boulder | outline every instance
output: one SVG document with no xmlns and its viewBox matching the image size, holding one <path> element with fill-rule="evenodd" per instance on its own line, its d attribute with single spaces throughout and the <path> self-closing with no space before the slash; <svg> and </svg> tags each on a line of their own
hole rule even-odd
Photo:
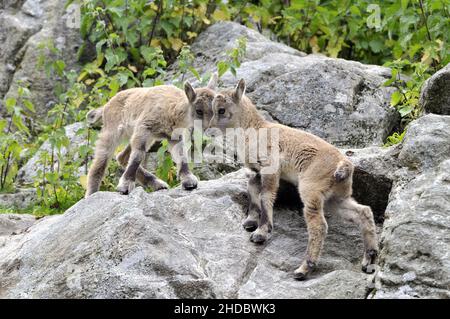
<svg viewBox="0 0 450 319">
<path fill-rule="evenodd" d="M 402 165 L 408 167 L 421 170 L 436 167 L 442 160 L 450 157 L 450 116 L 443 116 L 430 114 L 422 117 L 412 122 L 409 126 L 402 145 L 402 149 L 399 155 L 399 160 Z"/>
<path fill-rule="evenodd" d="M 389 204 L 386 210 L 383 231 L 381 236 L 382 248 L 380 256 L 380 270 L 376 277 L 376 283 L 374 292 L 371 296 L 377 298 L 450 298 L 450 260 L 449 256 L 450 246 L 450 160 L 446 160 L 435 169 L 422 173 L 407 183 L 396 183 L 390 197 Z"/>
<path fill-rule="evenodd" d="M 13 193 L 4 193 L 0 194 L 0 211 L 5 208 L 13 209 L 15 208 L 19 208 L 23 209 L 33 205 L 37 198 L 36 194 L 36 190 L 33 188 L 19 188 Z"/>
<path fill-rule="evenodd" d="M 254 30 L 233 22 L 218 22 L 210 27 L 199 35 L 191 46 L 191 49 L 195 57 L 193 66 L 198 70 L 200 74 L 211 72 L 216 70 L 216 63 L 227 58 L 227 52 L 235 48 L 239 38 L 245 38 L 247 50 L 243 60 L 249 62 L 261 59 L 269 52 L 274 53 L 282 53 L 299 57 L 307 55 L 282 43 L 272 41 L 261 34 Z M 172 67 L 172 72 L 168 72 L 171 76 L 176 70 L 179 64 L 175 63 Z"/>
<path fill-rule="evenodd" d="M 0 55 L 0 102 L 5 97 L 13 97 L 17 96 L 18 80 L 28 85 L 31 92 L 30 100 L 35 104 L 37 115 L 43 117 L 56 101 L 53 91 L 55 81 L 62 81 L 57 77 L 48 78 L 44 70 L 38 67 L 39 56 L 43 53 L 46 59 L 52 59 L 56 58 L 38 48 L 43 44 L 53 41 L 56 48 L 61 51 L 61 58 L 66 63 L 67 69 L 77 68 L 77 51 L 81 44 L 81 38 L 79 34 L 79 11 L 76 4 L 72 4 L 69 8 L 65 8 L 65 2 L 56 0 L 28 0 L 24 1 L 10 1 L 5 4 L 4 8 L 0 8 L 0 44 L 2 48 Z"/>
<path fill-rule="evenodd" d="M 430 114 L 422 117 L 412 122 L 404 138 L 398 158 L 399 164 L 403 165 L 405 171 L 394 180 L 385 214 L 385 220 L 381 237 L 380 270 L 376 277 L 376 286 L 371 296 L 377 298 L 450 298 L 450 259 L 448 253 L 450 249 L 450 129 L 450 117 Z"/>
<path fill-rule="evenodd" d="M 425 82 L 422 88 L 419 102 L 422 107 L 427 112 L 445 115 L 450 115 L 450 64 L 447 64 L 444 68 L 438 71 Z"/>
<path fill-rule="evenodd" d="M 201 182 L 198 189 L 190 192 L 177 189 L 147 193 L 139 186 L 127 197 L 116 193 L 100 192 L 82 200 L 62 215 L 43 219 L 24 234 L 0 249 L 0 298 L 192 298 L 365 298 L 374 276 L 360 272 L 360 261 L 363 249 L 361 236 L 356 226 L 328 215 L 329 233 L 319 268 L 308 281 L 298 282 L 293 279 L 292 272 L 300 263 L 307 245 L 307 232 L 303 219 L 298 211 L 281 206 L 276 207 L 274 233 L 270 242 L 264 246 L 255 245 L 249 241 L 249 234 L 241 227 L 247 201 L 245 172 L 241 170 L 217 180 Z"/>
<path fill-rule="evenodd" d="M 315 134 L 338 146 L 347 147 L 363 147 L 373 145 L 381 145 L 385 139 L 399 123 L 399 114 L 390 104 L 390 96 L 394 88 L 382 85 L 392 75 L 388 68 L 339 59 L 328 58 L 321 55 L 306 55 L 283 44 L 271 41 L 255 31 L 232 22 L 221 22 L 210 27 L 195 40 L 191 48 L 195 56 L 194 66 L 201 74 L 215 71 L 217 62 L 225 59 L 226 51 L 236 46 L 236 40 L 243 36 L 247 38 L 247 48 L 245 56 L 235 78 L 228 70 L 221 79 L 221 86 L 234 88 L 239 78 L 245 78 L 247 85 L 247 93 L 259 109 L 266 111 L 271 118 L 283 124 L 303 129 Z M 169 75 L 173 76 L 177 68 L 176 63 Z"/>
</svg>

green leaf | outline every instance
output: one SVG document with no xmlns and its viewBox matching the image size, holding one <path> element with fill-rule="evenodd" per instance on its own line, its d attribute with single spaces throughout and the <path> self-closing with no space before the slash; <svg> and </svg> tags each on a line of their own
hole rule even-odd
<svg viewBox="0 0 450 319">
<path fill-rule="evenodd" d="M 9 122 L 5 119 L 0 119 L 0 135 L 1 135 L 3 131 L 6 127 L 8 123 Z"/>
<path fill-rule="evenodd" d="M 193 67 L 189 67 L 190 72 L 199 80 L 200 80 L 200 76 L 197 70 Z"/>
<path fill-rule="evenodd" d="M 351 14 L 359 16 L 361 16 L 361 12 L 359 8 L 355 5 L 352 5 L 350 8 L 350 10 Z"/>
<path fill-rule="evenodd" d="M 174 33 L 175 28 L 174 25 L 166 20 L 160 22 L 161 28 L 165 31 L 167 38 L 171 37 Z"/>
<path fill-rule="evenodd" d="M 33 112 L 35 112 L 35 110 L 34 106 L 31 101 L 30 101 L 26 99 L 24 100 L 23 101 L 24 106 L 30 111 Z"/>
<path fill-rule="evenodd" d="M 217 65 L 218 74 L 219 78 L 229 69 L 229 64 L 227 62 L 223 61 L 219 61 Z"/>
<path fill-rule="evenodd" d="M 401 117 L 404 117 L 412 112 L 413 109 L 412 106 L 408 105 L 403 107 L 402 107 L 398 109 L 399 113 L 400 113 Z"/>
<path fill-rule="evenodd" d="M 57 60 L 54 62 L 54 66 L 55 70 L 59 76 L 62 76 L 66 65 L 65 66 L 65 62 L 61 60 Z"/>
<path fill-rule="evenodd" d="M 29 129 L 25 126 L 22 120 L 22 117 L 20 116 L 14 115 L 12 118 L 12 123 L 20 130 L 18 131 L 24 132 L 28 135 L 30 135 Z"/>
<path fill-rule="evenodd" d="M 8 113 L 12 113 L 16 104 L 16 102 L 17 102 L 15 98 L 7 98 L 5 103 Z"/>
<path fill-rule="evenodd" d="M 400 102 L 402 98 L 402 94 L 398 90 L 394 92 L 391 96 L 391 100 L 390 102 L 391 106 L 395 106 L 400 103 Z"/>
<path fill-rule="evenodd" d="M 145 61 L 149 64 L 154 60 L 156 56 L 156 52 L 154 48 L 147 46 L 141 46 L 140 48 L 140 52 Z"/>
<path fill-rule="evenodd" d="M 154 80 L 149 78 L 147 79 L 146 79 L 142 82 L 142 86 L 145 87 L 152 87 L 154 82 Z"/>
<path fill-rule="evenodd" d="M 369 43 L 371 50 L 375 53 L 377 53 L 381 52 L 384 46 L 384 42 L 382 40 L 378 39 L 374 39 L 369 42 Z"/>
<path fill-rule="evenodd" d="M 409 0 L 401 0 L 401 4 L 402 10 L 406 10 L 408 6 Z"/>
</svg>

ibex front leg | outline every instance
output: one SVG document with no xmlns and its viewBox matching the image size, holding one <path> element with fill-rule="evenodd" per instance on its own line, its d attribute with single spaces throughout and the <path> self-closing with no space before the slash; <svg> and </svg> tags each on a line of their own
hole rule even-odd
<svg viewBox="0 0 450 319">
<path fill-rule="evenodd" d="M 261 174 L 261 182 L 260 203 L 261 213 L 260 211 L 259 225 L 257 229 L 251 234 L 250 240 L 255 243 L 261 244 L 268 240 L 272 232 L 273 226 L 273 206 L 276 198 L 279 185 L 279 174 Z"/>
<path fill-rule="evenodd" d="M 197 188 L 198 180 L 196 176 L 190 172 L 188 164 L 188 160 L 186 152 L 184 145 L 184 143 L 181 139 L 180 141 L 169 141 L 168 149 L 171 154 L 173 160 L 176 164 L 177 168 L 177 176 L 181 181 L 183 189 L 187 190 L 191 190 Z"/>
<path fill-rule="evenodd" d="M 243 227 L 248 231 L 252 232 L 256 230 L 258 226 L 258 222 L 261 210 L 260 194 L 261 192 L 261 177 L 260 173 L 257 173 L 249 179 L 247 187 L 249 200 L 248 213 L 247 217 L 243 223 Z"/>
</svg>

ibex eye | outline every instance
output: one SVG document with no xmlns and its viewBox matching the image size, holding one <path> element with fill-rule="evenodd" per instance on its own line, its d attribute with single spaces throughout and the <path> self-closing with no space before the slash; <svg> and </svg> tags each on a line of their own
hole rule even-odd
<svg viewBox="0 0 450 319">
<path fill-rule="evenodd" d="M 223 109 L 219 109 L 218 113 L 222 115 L 225 114 L 225 109 L 221 108 Z"/>
<path fill-rule="evenodd" d="M 203 115 L 203 111 L 201 110 L 196 110 L 197 115 L 201 115 L 199 116 Z"/>
</svg>

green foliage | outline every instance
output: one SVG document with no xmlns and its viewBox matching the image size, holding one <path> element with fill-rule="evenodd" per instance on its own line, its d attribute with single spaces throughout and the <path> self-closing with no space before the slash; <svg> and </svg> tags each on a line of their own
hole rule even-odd
<svg viewBox="0 0 450 319">
<path fill-rule="evenodd" d="M 450 21 L 449 17 L 450 5 L 450 0 L 401 0 L 297 0 L 287 1 L 281 0 L 269 1 L 265 0 L 246 2 L 236 0 L 231 2 L 233 14 L 237 16 L 246 24 L 252 28 L 255 24 L 260 29 L 269 28 L 282 40 L 291 46 L 308 53 L 323 53 L 329 56 L 357 60 L 367 63 L 380 64 L 400 58 L 423 62 L 428 65 L 445 65 L 450 62 L 449 45 L 449 35 Z"/>
<path fill-rule="evenodd" d="M 397 89 L 391 96 L 391 105 L 397 108 L 402 117 L 404 126 L 421 115 L 423 111 L 419 104 L 420 90 L 422 85 L 429 76 L 426 72 L 427 68 L 423 63 L 412 63 L 407 60 L 396 60 L 385 65 L 391 68 L 391 78 L 383 84 L 386 85 L 393 86 Z M 402 77 L 401 75 L 406 68 L 412 69 L 413 71 L 409 78 Z"/>
<path fill-rule="evenodd" d="M 33 103 L 27 98 L 30 93 L 27 88 L 19 83 L 17 94 L 17 98 L 10 97 L 5 100 L 5 104 L 6 114 L 5 118 L 0 118 L 0 192 L 10 191 L 14 189 L 14 183 L 17 172 L 22 159 L 29 157 L 22 151 L 27 147 L 30 136 L 30 130 L 24 121 L 30 121 L 30 117 L 35 111 Z"/>
<path fill-rule="evenodd" d="M 158 150 L 156 156 L 157 154 L 157 164 L 156 175 L 167 183 L 172 187 L 178 184 L 176 176 L 176 168 L 172 159 L 168 151 L 168 142 L 166 139 L 161 142 L 161 146 Z"/>
<path fill-rule="evenodd" d="M 246 51 L 246 46 L 247 40 L 245 37 L 241 37 L 237 40 L 236 47 L 232 49 L 227 51 L 227 56 L 226 60 L 220 61 L 217 64 L 217 70 L 219 78 L 228 70 L 236 77 L 236 70 L 240 67 L 241 61 L 245 55 Z"/>
<path fill-rule="evenodd" d="M 396 89 L 391 96 L 391 106 L 396 107 L 402 117 L 401 126 L 402 133 L 400 134 L 396 132 L 387 138 L 386 145 L 390 146 L 401 142 L 405 134 L 408 124 L 419 117 L 423 114 L 423 110 L 419 102 L 421 88 L 426 79 L 430 76 L 427 72 L 428 67 L 424 64 L 420 62 L 412 63 L 407 60 L 402 60 L 400 59 L 395 61 L 386 63 L 385 65 L 391 68 L 391 78 L 383 84 L 386 86 L 394 86 Z M 413 70 L 409 77 L 402 76 L 402 74 L 406 69 Z"/>
<path fill-rule="evenodd" d="M 405 129 L 402 133 L 398 133 L 396 132 L 391 135 L 388 137 L 386 143 L 383 145 L 386 147 L 387 147 L 400 143 L 403 139 L 405 135 L 406 131 Z"/>
<path fill-rule="evenodd" d="M 184 83 L 186 75 L 189 73 L 196 77 L 200 81 L 200 76 L 197 70 L 193 67 L 194 55 L 190 50 L 189 46 L 185 45 L 181 50 L 179 55 L 177 59 L 178 65 L 178 70 L 174 77 L 175 78 L 173 83 L 178 87 L 182 87 Z"/>
<path fill-rule="evenodd" d="M 196 0 L 192 1 L 183 0 L 179 1 L 111 0 L 83 0 L 81 4 L 81 34 L 87 42 L 95 45 L 98 58 L 104 56 L 104 71 L 108 73 L 120 73 L 123 80 L 127 78 L 127 87 L 132 87 L 144 84 L 146 86 L 150 85 L 149 78 L 155 78 L 163 74 L 167 60 L 172 61 L 177 57 L 185 44 L 189 44 L 202 29 L 216 19 L 211 17 L 217 5 L 220 5 L 221 1 Z"/>
</svg>

